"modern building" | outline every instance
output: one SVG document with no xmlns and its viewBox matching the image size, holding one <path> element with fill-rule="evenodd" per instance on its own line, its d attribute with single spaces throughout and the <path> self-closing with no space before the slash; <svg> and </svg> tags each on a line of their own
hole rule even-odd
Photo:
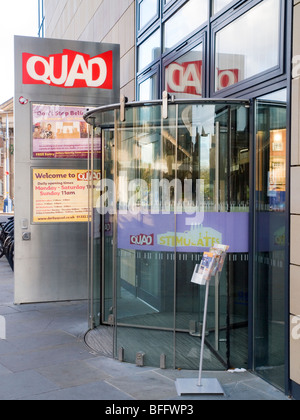
<svg viewBox="0 0 300 420">
<path fill-rule="evenodd" d="M 227 241 L 231 245 L 222 275 L 211 290 L 204 368 L 213 370 L 231 367 L 248 368 L 294 397 L 300 400 L 300 259 L 299 255 L 300 219 L 299 181 L 300 151 L 299 105 L 300 101 L 300 3 L 296 1 L 272 0 L 106 0 L 91 1 L 40 0 L 41 30 L 45 37 L 121 44 L 120 93 L 129 99 L 125 106 L 109 104 L 89 114 L 87 119 L 102 137 L 102 159 L 91 163 L 117 185 L 118 212 L 101 217 L 96 211 L 93 217 L 91 252 L 90 324 L 93 329 L 87 336 L 88 343 L 111 355 L 130 362 L 143 359 L 146 364 L 193 369 L 198 367 L 200 326 L 202 322 L 203 289 L 190 283 L 194 268 L 208 248 L 215 243 Z M 204 180 L 202 187 L 204 199 L 195 214 L 205 213 L 204 219 L 188 220 L 177 211 L 182 196 L 180 188 L 192 181 L 191 197 L 182 201 L 185 209 L 197 205 L 195 184 L 198 179 Z M 128 183 L 137 179 L 144 182 L 134 186 L 136 213 L 122 214 L 128 196 L 124 192 Z M 151 193 L 144 185 L 153 187 L 152 179 L 169 182 L 169 213 L 161 214 L 166 205 L 159 189 Z M 163 91 L 169 92 L 169 99 L 163 99 Z M 98 235 L 100 223 L 104 235 Z"/>
<path fill-rule="evenodd" d="M 7 192 L 12 201 L 14 197 L 14 102 L 12 98 L 1 105 L 0 106 L 0 139 L 2 143 L 0 145 L 0 206 L 1 212 L 4 208 L 4 200 L 7 196 Z"/>
</svg>

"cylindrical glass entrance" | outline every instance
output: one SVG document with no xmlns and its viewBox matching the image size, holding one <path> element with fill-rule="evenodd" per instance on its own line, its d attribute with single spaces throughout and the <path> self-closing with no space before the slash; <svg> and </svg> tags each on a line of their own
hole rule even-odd
<svg viewBox="0 0 300 420">
<path fill-rule="evenodd" d="M 171 368 L 198 369 L 205 289 L 191 283 L 195 265 L 201 261 L 203 253 L 216 243 L 230 245 L 229 253 L 223 272 L 211 286 L 208 315 L 204 369 L 212 370 L 235 366 L 248 368 L 248 274 L 249 236 L 249 196 L 250 192 L 248 103 L 237 101 L 176 101 L 168 104 L 168 116 L 164 115 L 162 102 L 126 105 L 125 118 L 119 107 L 103 108 L 92 112 L 86 117 L 97 131 L 101 130 L 102 146 L 102 162 L 91 159 L 91 167 L 96 171 L 101 171 L 101 182 L 93 186 L 91 244 L 91 326 L 96 328 L 91 339 L 97 341 L 97 334 L 103 338 L 98 342 L 105 353 L 114 357 L 121 355 L 125 361 L 135 363 L 137 353 L 144 354 L 144 364 L 157 367 L 162 363 Z"/>
</svg>

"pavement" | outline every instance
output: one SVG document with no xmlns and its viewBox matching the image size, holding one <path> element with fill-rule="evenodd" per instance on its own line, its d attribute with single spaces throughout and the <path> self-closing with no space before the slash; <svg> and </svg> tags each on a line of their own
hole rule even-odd
<svg viewBox="0 0 300 420">
<path fill-rule="evenodd" d="M 13 305 L 13 275 L 7 261 L 3 257 L 0 261 L 0 334 L 1 332 L 1 321 L 6 323 L 6 337 L 2 336 L 0 340 L 0 400 L 94 400 L 110 402 L 117 401 L 151 401 L 151 405 L 156 401 L 184 401 L 209 400 L 289 400 L 285 395 L 256 376 L 249 372 L 234 374 L 226 372 L 206 372 L 203 377 L 217 377 L 225 390 L 225 397 L 178 397 L 175 385 L 176 378 L 197 378 L 197 371 L 187 371 L 163 370 L 155 368 L 142 368 L 103 357 L 89 349 L 84 341 L 84 335 L 87 329 L 88 302 L 70 302 L 37 304 L 17 306 Z"/>
</svg>

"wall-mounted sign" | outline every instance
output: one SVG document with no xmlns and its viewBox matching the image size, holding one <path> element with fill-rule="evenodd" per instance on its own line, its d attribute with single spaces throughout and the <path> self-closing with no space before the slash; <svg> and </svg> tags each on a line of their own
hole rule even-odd
<svg viewBox="0 0 300 420">
<path fill-rule="evenodd" d="M 29 102 L 37 102 L 80 105 L 87 106 L 99 106 L 118 102 L 120 97 L 120 46 L 115 44 L 54 39 L 21 37 L 16 36 L 15 40 L 16 98 L 24 97 Z"/>
<path fill-rule="evenodd" d="M 33 169 L 33 223 L 45 223 L 88 222 L 88 201 L 89 181 L 91 176 L 91 172 L 85 170 L 53 169 Z M 95 171 L 93 177 L 93 183 L 95 184 L 100 181 L 101 174 L 100 171 Z"/>
<path fill-rule="evenodd" d="M 76 107 L 52 105 L 40 105 L 34 104 L 32 107 L 32 116 L 33 154 L 33 158 L 87 159 L 89 151 L 88 126 L 82 117 L 87 109 L 80 107 Z M 96 159 L 100 158 L 100 138 L 94 138 L 94 155 Z"/>
</svg>

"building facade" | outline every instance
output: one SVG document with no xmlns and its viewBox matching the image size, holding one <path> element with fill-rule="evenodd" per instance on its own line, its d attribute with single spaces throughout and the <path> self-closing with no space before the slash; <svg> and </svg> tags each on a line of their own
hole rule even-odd
<svg viewBox="0 0 300 420">
<path fill-rule="evenodd" d="M 236 223 L 236 234 L 242 238 L 236 247 L 231 249 L 219 294 L 220 300 L 216 307 L 217 292 L 210 310 L 212 319 L 208 334 L 214 334 L 213 344 L 208 338 L 207 368 L 247 367 L 295 397 L 300 399 L 300 315 L 299 250 L 300 213 L 298 187 L 300 160 L 299 106 L 300 60 L 299 22 L 300 18 L 300 2 L 277 0 L 250 0 L 246 1 L 218 0 L 105 0 L 76 2 L 65 0 L 45 0 L 40 21 L 46 37 L 121 44 L 120 72 L 121 92 L 130 102 L 139 101 L 144 133 L 150 139 L 147 122 L 160 119 L 160 105 L 150 113 L 141 104 L 160 100 L 165 90 L 174 98 L 174 111 L 170 102 L 169 114 L 180 128 L 174 138 L 171 127 L 159 126 L 161 143 L 146 141 L 130 145 L 125 135 L 139 121 L 132 104 L 126 113 L 133 126 L 124 126 L 124 141 L 112 155 L 113 123 L 102 132 L 106 153 L 100 168 L 112 175 L 116 159 L 121 168 L 132 171 L 134 161 L 136 170 L 147 180 L 161 158 L 160 177 L 172 181 L 175 173 L 182 181 L 199 177 L 206 179 L 204 189 L 206 212 L 223 214 L 225 224 Z M 99 279 L 92 304 L 94 313 L 93 322 L 94 327 L 114 325 L 118 340 L 111 354 L 116 357 L 120 349 L 130 347 L 125 338 L 138 336 L 138 342 L 150 353 L 149 337 L 157 343 L 148 360 L 153 361 L 156 353 L 166 356 L 165 346 L 171 348 L 170 367 L 196 368 L 199 323 L 202 319 L 198 307 L 204 298 L 189 283 L 199 252 L 175 245 L 169 250 L 142 250 L 139 237 L 132 247 L 121 246 L 122 237 L 118 236 L 120 247 L 109 248 L 111 220 L 105 220 L 106 238 L 95 252 L 100 261 L 96 269 Z M 214 321 L 217 310 L 221 320 L 217 341 Z M 220 162 L 216 163 L 217 137 L 221 141 Z M 199 106 L 207 120 L 198 119 Z M 118 306 L 118 318 L 113 310 L 113 300 Z M 189 238 L 182 237 L 178 239 L 181 246 Z M 110 278 L 117 278 L 115 287 L 110 285 Z M 119 232 L 122 222 L 120 218 L 117 222 Z M 125 360 L 135 361 L 131 354 Z"/>
</svg>

